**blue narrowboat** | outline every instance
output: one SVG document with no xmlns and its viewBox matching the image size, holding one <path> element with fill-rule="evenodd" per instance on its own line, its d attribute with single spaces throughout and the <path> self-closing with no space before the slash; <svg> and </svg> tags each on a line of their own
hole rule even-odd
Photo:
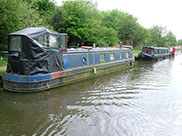
<svg viewBox="0 0 182 136">
<path fill-rule="evenodd" d="M 139 53 L 139 57 L 137 58 L 142 59 L 153 59 L 164 58 L 168 58 L 170 56 L 170 52 L 168 48 L 162 47 L 143 47 L 142 52 Z"/>
<path fill-rule="evenodd" d="M 133 55 L 131 49 L 123 48 L 114 48 L 110 47 L 106 48 L 94 48 L 90 47 L 78 48 L 67 48 L 67 34 L 54 32 L 42 27 L 29 27 L 31 28 L 26 28 L 8 35 L 9 42 L 8 45 L 9 46 L 8 53 L 9 54 L 8 61 L 8 66 L 6 71 L 4 75 L 4 89 L 9 91 L 18 92 L 35 92 L 52 88 L 69 84 L 75 82 L 109 73 L 117 71 L 126 66 L 128 67 L 130 63 L 134 62 Z"/>
</svg>

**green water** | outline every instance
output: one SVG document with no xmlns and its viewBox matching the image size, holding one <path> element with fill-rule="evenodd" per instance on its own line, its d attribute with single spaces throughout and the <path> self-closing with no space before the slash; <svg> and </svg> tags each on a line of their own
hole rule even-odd
<svg viewBox="0 0 182 136">
<path fill-rule="evenodd" d="M 38 93 L 24 94 L 5 92 L 7 91 L 0 91 L 0 135 L 5 136 L 31 136 L 29 135 L 38 136 L 40 135 L 45 136 L 58 136 L 62 135 L 69 136 L 145 136 L 182 136 L 182 56 L 177 56 L 177 57 L 160 61 L 146 61 L 136 62 L 133 68 L 121 71 L 79 83 L 51 90 Z"/>
</svg>

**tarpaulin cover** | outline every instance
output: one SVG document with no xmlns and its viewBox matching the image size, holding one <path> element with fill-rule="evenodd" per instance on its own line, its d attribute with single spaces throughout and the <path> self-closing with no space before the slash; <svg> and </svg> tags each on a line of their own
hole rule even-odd
<svg viewBox="0 0 182 136">
<path fill-rule="evenodd" d="M 49 36 L 52 35 L 56 37 L 57 38 L 53 39 L 55 45 L 61 43 L 61 41 L 56 41 L 61 39 L 57 36 L 63 35 L 64 36 L 67 34 L 62 34 L 51 31 L 45 28 L 35 27 L 31 27 L 33 28 L 28 28 L 9 34 L 9 52 L 8 65 L 7 72 L 10 72 L 23 75 L 27 75 L 44 74 L 52 72 L 61 71 L 63 70 L 63 60 L 61 51 L 59 47 L 53 47 L 55 48 L 50 47 L 50 40 Z M 47 44 L 46 46 L 44 45 L 39 41 L 47 40 L 45 41 Z M 48 39 L 43 39 L 44 37 Z"/>
</svg>

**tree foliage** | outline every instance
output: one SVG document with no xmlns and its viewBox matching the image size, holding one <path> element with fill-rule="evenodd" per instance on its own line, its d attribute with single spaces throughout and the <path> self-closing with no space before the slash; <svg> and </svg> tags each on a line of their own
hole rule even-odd
<svg viewBox="0 0 182 136">
<path fill-rule="evenodd" d="M 62 7 L 57 8 L 53 16 L 52 17 L 51 23 L 50 23 L 56 31 L 61 32 L 65 32 L 67 33 L 69 37 L 68 41 L 70 46 L 74 46 L 91 45 L 96 42 L 96 45 L 103 46 L 110 46 L 114 44 L 116 45 L 117 39 L 117 32 L 113 29 L 111 28 L 101 27 L 101 17 L 100 13 L 96 8 L 95 4 L 91 2 L 87 1 L 66 1 Z"/>
<path fill-rule="evenodd" d="M 94 42 L 98 46 L 113 46 L 117 45 L 121 43 L 131 45 L 135 47 L 139 46 L 141 47 L 145 45 L 156 46 L 175 46 L 182 43 L 180 40 L 177 43 L 175 35 L 164 27 L 156 25 L 149 29 L 145 28 L 139 24 L 137 18 L 130 14 L 121 11 L 116 9 L 109 11 L 99 11 L 97 8 L 97 4 L 91 1 L 84 0 L 76 1 L 64 1 L 61 6 L 56 6 L 53 0 L 0 0 L 1 7 L 0 8 L 0 44 L 7 44 L 7 35 L 10 33 L 26 27 L 37 26 L 42 26 L 47 27 L 53 29 L 58 32 L 68 34 L 68 44 L 70 47 L 73 46 L 79 47 L 85 45 L 93 45 Z"/>
<path fill-rule="evenodd" d="M 175 36 L 170 30 L 165 37 L 166 45 L 169 46 L 177 46 L 177 41 Z"/>
<path fill-rule="evenodd" d="M 49 0 L 35 0 L 33 1 L 32 2 L 33 8 L 39 12 L 40 16 L 44 21 L 44 24 L 48 23 L 47 22 L 50 18 L 56 7 L 55 3 Z"/>
<path fill-rule="evenodd" d="M 149 32 L 138 23 L 136 18 L 129 14 L 118 10 L 114 10 L 110 11 L 107 11 L 102 13 L 103 15 L 103 20 L 102 18 L 103 24 L 106 27 L 115 29 L 118 35 L 117 35 L 120 42 L 121 42 L 124 44 L 129 44 L 135 46 L 139 45 L 143 45 L 147 43 L 147 41 L 149 38 Z"/>
<path fill-rule="evenodd" d="M 169 31 L 164 27 L 156 25 L 157 26 L 154 26 L 150 29 L 151 33 L 151 39 L 150 44 L 154 46 L 165 46 L 163 47 L 168 46 L 176 46 L 177 44 L 176 38 L 174 34 L 170 31 Z"/>
<path fill-rule="evenodd" d="M 177 45 L 182 45 L 182 39 L 181 39 L 177 41 Z"/>
<path fill-rule="evenodd" d="M 148 44 L 151 39 L 151 34 L 149 30 L 139 25 L 137 25 L 134 37 L 133 44 L 134 47 L 138 46 L 141 47 Z"/>
<path fill-rule="evenodd" d="M 42 21 L 40 18 L 38 13 L 33 9 L 32 9 L 31 5 L 30 5 L 26 2 L 20 2 L 17 0 L 0 0 L 1 5 L 0 10 L 1 15 L 0 24 L 0 43 L 5 44 L 7 43 L 7 35 L 10 33 L 26 27 L 37 26 L 38 26 L 42 25 Z"/>
<path fill-rule="evenodd" d="M 107 46 L 105 47 L 110 46 L 116 46 L 118 41 L 117 34 L 117 32 L 112 28 L 102 27 L 100 31 L 101 32 L 97 34 L 96 43 L 98 45 L 102 47 L 103 46 Z"/>
</svg>

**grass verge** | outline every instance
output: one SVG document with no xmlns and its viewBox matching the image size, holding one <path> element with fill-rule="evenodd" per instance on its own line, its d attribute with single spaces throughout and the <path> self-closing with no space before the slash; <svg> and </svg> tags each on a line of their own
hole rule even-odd
<svg viewBox="0 0 182 136">
<path fill-rule="evenodd" d="M 4 71 L 5 73 L 6 69 L 1 70 L 0 68 L 0 76 L 3 77 L 4 75 Z"/>
<path fill-rule="evenodd" d="M 142 48 L 133 48 L 133 56 L 135 57 L 139 56 L 138 55 L 142 50 Z"/>
<path fill-rule="evenodd" d="M 8 57 L 7 56 L 3 56 L 1 53 L 0 60 L 0 66 L 7 66 L 7 61 Z"/>
<path fill-rule="evenodd" d="M 0 62 L 0 66 L 6 66 L 7 64 L 7 62 L 3 60 L 1 61 Z"/>
</svg>

